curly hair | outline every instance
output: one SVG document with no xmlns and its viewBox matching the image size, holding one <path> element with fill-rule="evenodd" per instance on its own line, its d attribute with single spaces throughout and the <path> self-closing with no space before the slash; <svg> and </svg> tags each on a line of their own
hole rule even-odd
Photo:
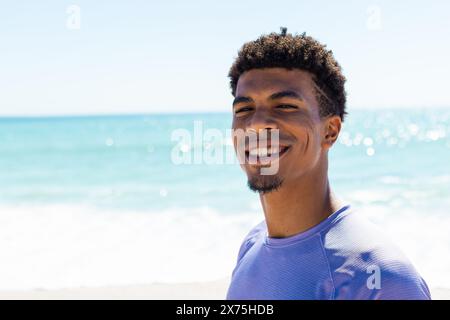
<svg viewBox="0 0 450 320">
<path fill-rule="evenodd" d="M 260 36 L 257 40 L 245 43 L 239 51 L 238 55 L 229 71 L 230 85 L 232 91 L 232 95 L 235 96 L 238 79 L 243 73 L 252 69 L 271 68 L 300 69 L 310 73 L 316 85 L 320 90 L 315 91 L 319 104 L 319 116 L 324 117 L 331 115 L 339 115 L 342 121 L 347 113 L 345 110 L 346 106 L 346 94 L 344 86 L 346 80 L 343 74 L 340 66 L 335 59 L 331 50 L 327 50 L 325 46 L 305 33 L 293 35 L 287 32 L 287 28 L 282 27 L 280 33 L 272 33 Z"/>
</svg>

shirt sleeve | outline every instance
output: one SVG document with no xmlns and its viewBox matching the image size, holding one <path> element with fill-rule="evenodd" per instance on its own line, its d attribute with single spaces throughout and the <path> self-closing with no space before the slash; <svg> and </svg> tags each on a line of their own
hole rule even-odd
<svg viewBox="0 0 450 320">
<path fill-rule="evenodd" d="M 410 274 L 398 274 L 383 276 L 386 278 L 382 282 L 382 286 L 377 294 L 374 295 L 375 299 L 380 300 L 431 300 L 431 295 L 428 287 L 425 281 L 417 274 Z"/>
<path fill-rule="evenodd" d="M 336 292 L 335 299 L 368 300 L 431 300 L 431 295 L 428 287 L 426 283 L 415 270 L 408 267 L 401 267 L 396 270 L 385 270 L 381 269 L 380 279 L 378 284 L 370 278 L 374 275 L 363 273 L 356 273 L 346 281 L 341 281 L 341 285 L 336 288 Z"/>
</svg>

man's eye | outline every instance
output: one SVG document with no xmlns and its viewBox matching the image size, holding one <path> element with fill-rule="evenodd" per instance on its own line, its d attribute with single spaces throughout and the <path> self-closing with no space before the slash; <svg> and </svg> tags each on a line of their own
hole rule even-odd
<svg viewBox="0 0 450 320">
<path fill-rule="evenodd" d="M 249 111 L 253 109 L 250 107 L 244 107 L 242 108 L 241 108 L 235 111 L 236 114 L 243 112 Z"/>
<path fill-rule="evenodd" d="M 286 105 L 279 105 L 275 108 L 282 109 L 298 109 L 298 107 L 293 105 L 288 105 L 284 104 Z"/>
</svg>

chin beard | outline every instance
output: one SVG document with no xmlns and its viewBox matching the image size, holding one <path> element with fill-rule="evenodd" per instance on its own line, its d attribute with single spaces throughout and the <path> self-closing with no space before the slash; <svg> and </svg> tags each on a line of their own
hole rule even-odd
<svg viewBox="0 0 450 320">
<path fill-rule="evenodd" d="M 255 192 L 260 192 L 258 193 L 263 194 L 275 191 L 282 185 L 283 181 L 279 178 L 276 176 L 271 175 L 273 176 L 266 175 L 268 176 L 261 176 L 253 177 L 249 179 L 247 184 L 250 189 Z"/>
</svg>

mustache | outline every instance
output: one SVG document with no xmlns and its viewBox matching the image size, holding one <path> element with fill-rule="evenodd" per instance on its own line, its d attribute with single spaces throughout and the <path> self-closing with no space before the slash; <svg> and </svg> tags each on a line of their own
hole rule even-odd
<svg viewBox="0 0 450 320">
<path fill-rule="evenodd" d="M 254 144 L 264 142 L 269 145 L 289 145 L 294 143 L 295 139 L 286 133 L 282 132 L 278 129 L 259 129 L 261 130 L 249 129 L 244 130 L 242 129 L 238 129 L 233 132 L 233 136 L 235 140 L 235 142 L 248 144 L 246 143 Z"/>
<path fill-rule="evenodd" d="M 273 132 L 277 134 L 279 139 L 288 141 L 292 139 L 291 136 L 287 135 L 284 131 L 282 131 L 279 129 L 258 129 L 260 130 L 253 129 L 249 128 L 251 129 L 245 129 L 245 133 L 248 134 L 255 134 L 258 138 L 258 140 L 260 136 L 271 136 Z"/>
<path fill-rule="evenodd" d="M 274 131 L 265 130 L 262 134 L 258 134 L 254 131 L 249 134 L 248 131 L 242 132 L 233 138 L 235 150 L 240 160 L 246 158 L 246 154 L 251 150 L 257 148 L 288 148 L 295 144 L 296 139 L 284 133 L 280 133 L 279 129 L 274 136 Z"/>
</svg>

